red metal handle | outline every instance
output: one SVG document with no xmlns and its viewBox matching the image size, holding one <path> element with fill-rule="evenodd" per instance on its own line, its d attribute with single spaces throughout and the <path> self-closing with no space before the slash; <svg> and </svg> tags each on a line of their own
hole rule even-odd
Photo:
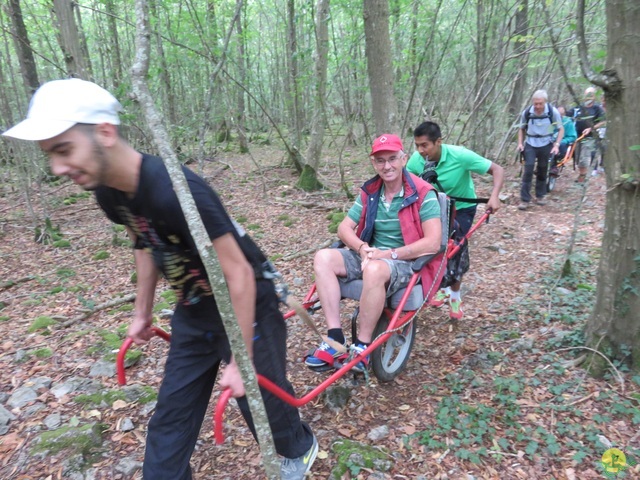
<svg viewBox="0 0 640 480">
<path fill-rule="evenodd" d="M 223 419 L 224 411 L 228 402 L 231 397 L 232 393 L 231 389 L 227 388 L 222 392 L 218 401 L 216 405 L 214 419 L 214 436 L 216 445 L 220 445 L 224 442 L 223 423 Z"/>
<path fill-rule="evenodd" d="M 126 377 L 124 364 L 126 353 L 133 343 L 133 340 L 130 338 L 126 338 L 123 342 L 118 352 L 116 360 L 116 365 L 118 384 L 122 386 L 126 384 Z M 151 329 L 156 337 L 157 335 L 169 343 L 171 336 L 169 333 L 162 329 L 154 326 Z"/>
</svg>

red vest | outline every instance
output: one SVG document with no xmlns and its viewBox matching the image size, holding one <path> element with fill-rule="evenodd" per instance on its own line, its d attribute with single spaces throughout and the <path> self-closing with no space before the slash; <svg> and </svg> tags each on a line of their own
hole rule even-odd
<svg viewBox="0 0 640 480">
<path fill-rule="evenodd" d="M 398 214 L 404 244 L 408 245 L 424 237 L 420 215 L 420 208 L 427 193 L 434 189 L 430 184 L 403 169 L 403 184 L 404 192 L 403 203 Z M 359 223 L 356 232 L 363 241 L 370 242 L 372 237 L 375 219 L 380 199 L 380 193 L 383 183 L 381 177 L 377 176 L 362 185 L 361 200 L 363 208 Z M 423 295 L 431 297 L 438 289 L 443 276 L 446 271 L 446 259 L 443 253 L 439 253 L 421 270 L 420 275 L 423 291 Z"/>
</svg>

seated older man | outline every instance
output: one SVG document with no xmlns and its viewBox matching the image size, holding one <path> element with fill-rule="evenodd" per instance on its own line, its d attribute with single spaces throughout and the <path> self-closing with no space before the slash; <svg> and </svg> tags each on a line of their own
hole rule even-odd
<svg viewBox="0 0 640 480">
<path fill-rule="evenodd" d="M 328 337 L 341 344 L 347 344 L 340 322 L 340 283 L 362 278 L 363 287 L 360 299 L 359 330 L 357 338 L 353 339 L 355 352 L 360 354 L 371 342 L 375 326 L 383 310 L 386 298 L 406 286 L 412 275 L 411 261 L 420 256 L 436 253 L 440 248 L 441 234 L 440 209 L 436 193 L 431 185 L 406 170 L 407 157 L 400 139 L 396 135 L 384 134 L 374 141 L 369 159 L 377 175 L 362 185 L 361 193 L 338 228 L 338 236 L 347 248 L 321 250 L 316 253 L 314 263 L 317 291 L 325 316 L 328 327 Z M 341 353 L 325 342 L 320 345 L 304 362 L 312 369 L 325 370 Z M 364 372 L 370 359 L 366 357 L 352 369 Z M 426 276 L 431 266 L 427 266 L 420 274 Z"/>
</svg>

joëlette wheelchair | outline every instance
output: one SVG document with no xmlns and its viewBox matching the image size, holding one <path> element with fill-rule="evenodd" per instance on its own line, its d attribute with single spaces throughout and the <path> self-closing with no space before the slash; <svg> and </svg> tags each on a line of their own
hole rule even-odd
<svg viewBox="0 0 640 480">
<path fill-rule="evenodd" d="M 298 399 L 284 391 L 268 379 L 257 374 L 259 386 L 291 405 L 299 407 L 308 403 L 317 397 L 331 385 L 350 372 L 353 367 L 370 354 L 371 369 L 379 382 L 390 382 L 403 370 L 408 361 L 416 336 L 416 316 L 422 308 L 439 288 L 447 267 L 447 260 L 455 256 L 477 229 L 490 218 L 490 211 L 485 212 L 462 239 L 454 239 L 453 222 L 455 211 L 452 201 L 443 193 L 438 193 L 438 200 L 441 208 L 442 232 L 440 249 L 437 253 L 421 257 L 413 261 L 412 268 L 414 272 L 406 288 L 399 291 L 389 297 L 374 331 L 374 340 L 364 351 L 357 353 L 350 349 L 348 354 L 334 365 L 335 371 L 317 386 Z M 288 319 L 296 315 L 310 315 L 322 309 L 320 304 L 314 283 L 309 290 L 301 304 L 301 309 L 291 309 L 284 314 L 284 318 Z M 222 428 L 224 411 L 232 393 L 228 389 L 222 392 L 215 407 L 214 428 L 216 443 L 221 444 L 224 439 Z M 118 353 L 116 361 L 118 383 L 125 386 L 126 382 L 124 361 L 126 353 L 133 343 L 128 337 L 123 343 Z M 341 285 L 341 297 L 358 300 L 362 291 L 362 280 L 355 280 Z M 426 290 L 419 282 L 421 269 L 429 262 L 436 262 L 436 273 L 433 278 L 427 280 Z M 170 342 L 170 334 L 162 329 L 153 326 L 155 334 Z M 358 310 L 357 306 L 351 317 L 353 339 L 355 338 Z"/>
<path fill-rule="evenodd" d="M 571 162 L 573 163 L 573 170 L 576 170 L 577 165 L 579 158 L 579 151 L 580 141 L 586 136 L 583 134 L 577 138 L 575 142 L 569 144 L 564 156 L 560 161 L 552 155 L 549 159 L 549 165 L 547 179 L 547 191 L 550 192 L 554 190 L 558 178 L 562 173 L 565 167 Z"/>
</svg>

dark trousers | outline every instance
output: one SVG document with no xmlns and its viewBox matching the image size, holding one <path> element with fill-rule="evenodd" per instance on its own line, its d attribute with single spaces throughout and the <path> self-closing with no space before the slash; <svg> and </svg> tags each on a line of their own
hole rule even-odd
<svg viewBox="0 0 640 480">
<path fill-rule="evenodd" d="M 230 359 L 230 347 L 220 321 L 215 321 L 211 311 L 217 308 L 212 298 L 190 306 L 178 306 L 172 319 L 171 344 L 165 368 L 165 375 L 159 392 L 156 410 L 149 423 L 143 471 L 144 480 L 188 480 L 192 478 L 189 462 L 198 437 L 221 361 Z M 293 396 L 293 388 L 286 378 L 286 324 L 278 308 L 277 299 L 272 282 L 259 279 L 257 286 L 256 324 L 254 338 L 254 363 L 256 372 L 268 378 Z M 294 458 L 301 456 L 311 447 L 313 435 L 308 425 L 301 421 L 297 408 L 287 404 L 265 390 L 261 389 L 277 452 L 285 457 Z M 242 413 L 255 438 L 255 432 L 246 396 L 237 400 Z"/>
<path fill-rule="evenodd" d="M 532 200 L 531 193 L 531 189 L 534 169 L 536 172 L 535 194 L 538 199 L 542 199 L 546 195 L 547 191 L 546 182 L 547 178 L 548 162 L 550 157 L 550 153 L 553 146 L 551 143 L 542 147 L 533 147 L 529 144 L 525 142 L 524 155 L 524 169 L 522 179 L 520 196 L 522 201 L 527 203 Z"/>
</svg>

